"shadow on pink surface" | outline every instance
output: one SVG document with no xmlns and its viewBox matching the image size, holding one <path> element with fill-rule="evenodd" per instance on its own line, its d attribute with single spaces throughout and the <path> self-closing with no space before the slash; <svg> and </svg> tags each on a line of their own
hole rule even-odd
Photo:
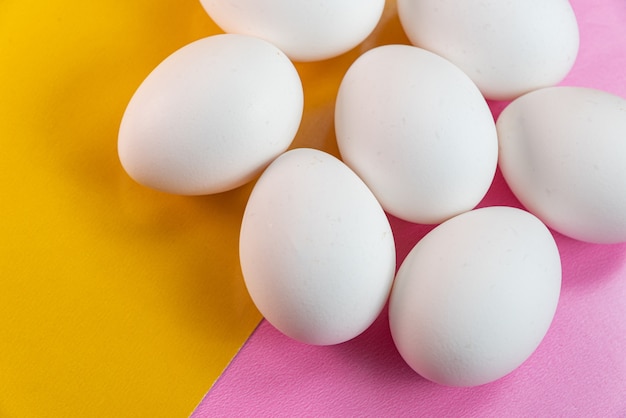
<svg viewBox="0 0 626 418">
<path fill-rule="evenodd" d="M 626 357 L 623 353 L 626 343 L 626 245 L 596 245 L 579 242 L 555 233 L 563 261 L 563 289 L 558 309 L 551 328 L 535 353 L 519 368 L 498 381 L 474 388 L 452 388 L 431 383 L 411 370 L 396 350 L 389 331 L 387 307 L 370 328 L 356 338 L 340 345 L 324 347 L 306 345 L 289 339 L 264 320 L 233 362 L 195 411 L 193 417 L 238 416 L 545 416 L 622 416 L 626 413 Z M 412 224 L 390 217 L 397 241 L 399 265 L 413 245 L 434 227 Z M 480 206 L 500 204 L 520 206 L 498 173 L 490 191 Z"/>
</svg>

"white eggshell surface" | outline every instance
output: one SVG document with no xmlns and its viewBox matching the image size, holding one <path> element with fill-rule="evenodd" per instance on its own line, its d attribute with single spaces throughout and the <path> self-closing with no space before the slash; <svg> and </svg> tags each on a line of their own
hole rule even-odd
<svg viewBox="0 0 626 418">
<path fill-rule="evenodd" d="M 141 84 L 129 102 L 121 122 L 118 139 L 118 152 L 121 163 L 128 174 L 139 183 L 155 189 L 175 194 L 190 195 L 212 194 L 235 188 L 249 181 L 290 145 L 298 129 L 303 111 L 303 92 L 299 75 L 290 60 L 276 47 L 265 41 L 250 36 L 223 34 L 200 39 L 179 49 L 158 65 Z"/>
<path fill-rule="evenodd" d="M 315 1 L 305 0 L 201 0 L 202 5 L 214 21 L 227 33 L 240 33 L 260 37 L 269 41 L 276 45 L 295 61 L 314 61 L 330 58 L 346 52 L 359 44 L 373 31 L 381 17 L 385 4 L 385 0 L 319 0 Z"/>
<path fill-rule="evenodd" d="M 493 179 L 497 163 L 497 138 L 494 119 L 485 100 L 475 85 L 460 69 L 444 59 L 426 50 L 406 45 L 387 45 L 370 50 L 357 59 L 348 70 L 340 85 L 336 103 L 335 122 L 337 141 L 342 158 L 367 184 L 387 211 L 395 216 L 412 222 L 430 224 L 437 223 L 475 207 L 486 193 Z"/>
<path fill-rule="evenodd" d="M 503 175 L 511 189 L 524 206 L 549 226 L 563 234 L 579 240 L 595 243 L 611 243 L 626 242 L 626 99 L 595 89 L 575 87 L 554 87 L 536 91 L 523 96 L 512 102 L 500 115 L 497 124 L 500 146 L 500 165 Z"/>
<path fill-rule="evenodd" d="M 329 154 L 314 149 L 295 149 L 284 154 L 275 160 L 260 177 L 251 194 L 243 218 L 240 235 L 240 262 L 246 286 L 256 306 L 268 321 L 289 337 L 309 344 L 326 345 L 341 343 L 361 334 L 377 317 L 387 301 L 395 270 L 395 248 L 392 232 L 384 212 L 365 184 L 342 162 Z"/>
<path fill-rule="evenodd" d="M 532 90 L 553 85 L 562 80 L 574 64 L 579 46 L 579 35 L 576 17 L 568 0 L 398 0 L 398 12 L 403 27 L 408 37 L 414 45 L 430 50 L 448 59 L 457 65 L 472 78 L 487 98 L 500 100 L 511 99 Z"/>
<path fill-rule="evenodd" d="M 484 384 L 505 376 L 523 363 L 535 350 L 545 335 L 551 323 L 558 303 L 561 281 L 560 257 L 553 237 L 545 225 L 528 212 L 513 207 L 487 207 L 464 213 L 439 225 L 428 234 L 411 250 L 398 271 L 390 300 L 389 320 L 393 339 L 400 353 L 409 366 L 425 378 L 444 385 L 457 386 L 472 386 Z"/>
</svg>

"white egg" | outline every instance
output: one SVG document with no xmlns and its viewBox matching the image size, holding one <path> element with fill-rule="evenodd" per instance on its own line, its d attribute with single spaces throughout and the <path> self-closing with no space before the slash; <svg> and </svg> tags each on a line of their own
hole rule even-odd
<svg viewBox="0 0 626 418">
<path fill-rule="evenodd" d="M 342 80 L 336 101 L 335 118 L 336 136 L 342 159 L 365 181 L 386 211 L 400 218 L 417 223 L 438 223 L 462 212 L 472 209 L 485 195 L 493 179 L 497 163 L 497 138 L 494 120 L 486 102 L 473 82 L 458 68 L 446 60 L 428 51 L 408 45 L 387 45 L 370 50 L 357 59 L 349 69 Z"/>
<path fill-rule="evenodd" d="M 148 187 L 175 194 L 190 195 L 212 194 L 235 188 L 249 181 L 290 145 L 299 126 L 303 110 L 303 92 L 299 75 L 290 60 L 278 49 L 266 41 L 243 35 L 217 35 L 196 41 L 183 47 L 168 57 L 151 72 L 139 87 L 128 104 L 120 126 L 118 141 L 118 154 L 124 169 L 134 180 Z"/>
<path fill-rule="evenodd" d="M 225 32 L 246 34 L 263 38 L 276 45 L 295 61 L 314 61 L 330 58 L 346 52 L 359 44 L 373 31 L 381 17 L 385 5 L 385 0 L 321 0 L 315 1 L 299 0 L 201 0 L 202 5 L 210 16 Z"/>
<path fill-rule="evenodd" d="M 503 175 L 511 189 L 524 206 L 549 226 L 563 234 L 579 240 L 596 243 L 611 243 L 626 242 L 626 99 L 599 90 L 576 87 L 553 87 L 532 92 L 513 101 L 500 115 L 497 124 L 500 146 L 500 165 Z"/>
<path fill-rule="evenodd" d="M 395 271 L 395 247 L 391 229 L 384 212 L 365 184 L 343 162 L 328 154 L 314 149 L 294 149 L 276 159 L 261 176 L 253 189 L 245 210 L 240 233 L 240 262 L 246 286 L 254 303 L 267 320 L 283 333 L 292 338 L 309 344 L 326 345 L 341 343 L 361 334 L 377 317 L 386 303 Z"/>
<path fill-rule="evenodd" d="M 390 298 L 389 319 L 393 340 L 401 355 L 411 368 L 424 377 L 439 384 L 454 386 L 472 386 L 484 384 L 503 377 L 521 365 L 537 348 L 550 326 L 558 303 L 561 281 L 560 257 L 554 240 L 546 226 L 530 213 L 511 207 L 488 207 L 464 213 L 439 225 L 428 234 L 413 248 L 400 267 Z"/>
<path fill-rule="evenodd" d="M 574 64 L 579 45 L 578 21 L 568 0 L 466 0 L 462 1 L 440 0 L 398 0 L 398 12 L 403 27 L 408 37 L 414 45 L 430 50 L 445 57 L 457 65 L 472 78 L 487 98 L 500 100 L 511 99 L 534 89 L 553 85 L 562 80 Z"/>
</svg>

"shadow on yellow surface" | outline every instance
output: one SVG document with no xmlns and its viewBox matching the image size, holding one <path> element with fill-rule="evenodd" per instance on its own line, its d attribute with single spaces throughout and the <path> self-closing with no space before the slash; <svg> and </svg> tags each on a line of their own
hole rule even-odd
<svg viewBox="0 0 626 418">
<path fill-rule="evenodd" d="M 62 0 L 49 2 L 8 0 L 0 3 L 0 137 L 2 141 L 0 224 L 0 417 L 125 416 L 173 417 L 189 415 L 261 319 L 245 291 L 238 263 L 238 232 L 250 185 L 216 196 L 184 197 L 162 194 L 137 185 L 123 172 L 117 157 L 117 129 L 126 104 L 139 84 L 160 61 L 180 47 L 196 39 L 220 32 L 195 0 L 84 2 Z M 375 37 L 349 53 L 329 61 L 297 65 L 305 86 L 305 115 L 294 146 L 316 147 L 338 155 L 333 128 L 333 101 L 343 73 L 364 49 L 399 38 L 399 26 L 391 17 Z"/>
</svg>

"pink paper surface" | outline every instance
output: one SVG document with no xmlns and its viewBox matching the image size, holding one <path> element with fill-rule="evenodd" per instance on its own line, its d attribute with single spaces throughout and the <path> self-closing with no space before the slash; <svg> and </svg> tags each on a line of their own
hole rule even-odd
<svg viewBox="0 0 626 418">
<path fill-rule="evenodd" d="M 283 336 L 264 320 L 195 411 L 193 417 L 246 416 L 370 416 L 569 417 L 626 417 L 626 244 L 596 245 L 579 242 L 555 233 L 563 263 L 563 283 L 561 299 L 551 328 L 536 352 L 517 370 L 496 382 L 473 388 L 450 388 L 431 383 L 413 372 L 400 357 L 391 341 L 386 308 L 372 327 L 359 337 L 340 345 L 327 347 L 307 346 Z M 626 98 L 626 0 L 577 0 L 571 2 L 579 20 L 581 43 L 578 59 L 570 74 L 561 84 L 602 89 Z M 390 217 L 397 245 L 398 266 L 417 241 L 432 228 L 408 223 Z M 498 172 L 492 187 L 480 206 L 505 205 L 521 207 Z M 495 117 L 506 104 L 490 103 Z"/>
</svg>

